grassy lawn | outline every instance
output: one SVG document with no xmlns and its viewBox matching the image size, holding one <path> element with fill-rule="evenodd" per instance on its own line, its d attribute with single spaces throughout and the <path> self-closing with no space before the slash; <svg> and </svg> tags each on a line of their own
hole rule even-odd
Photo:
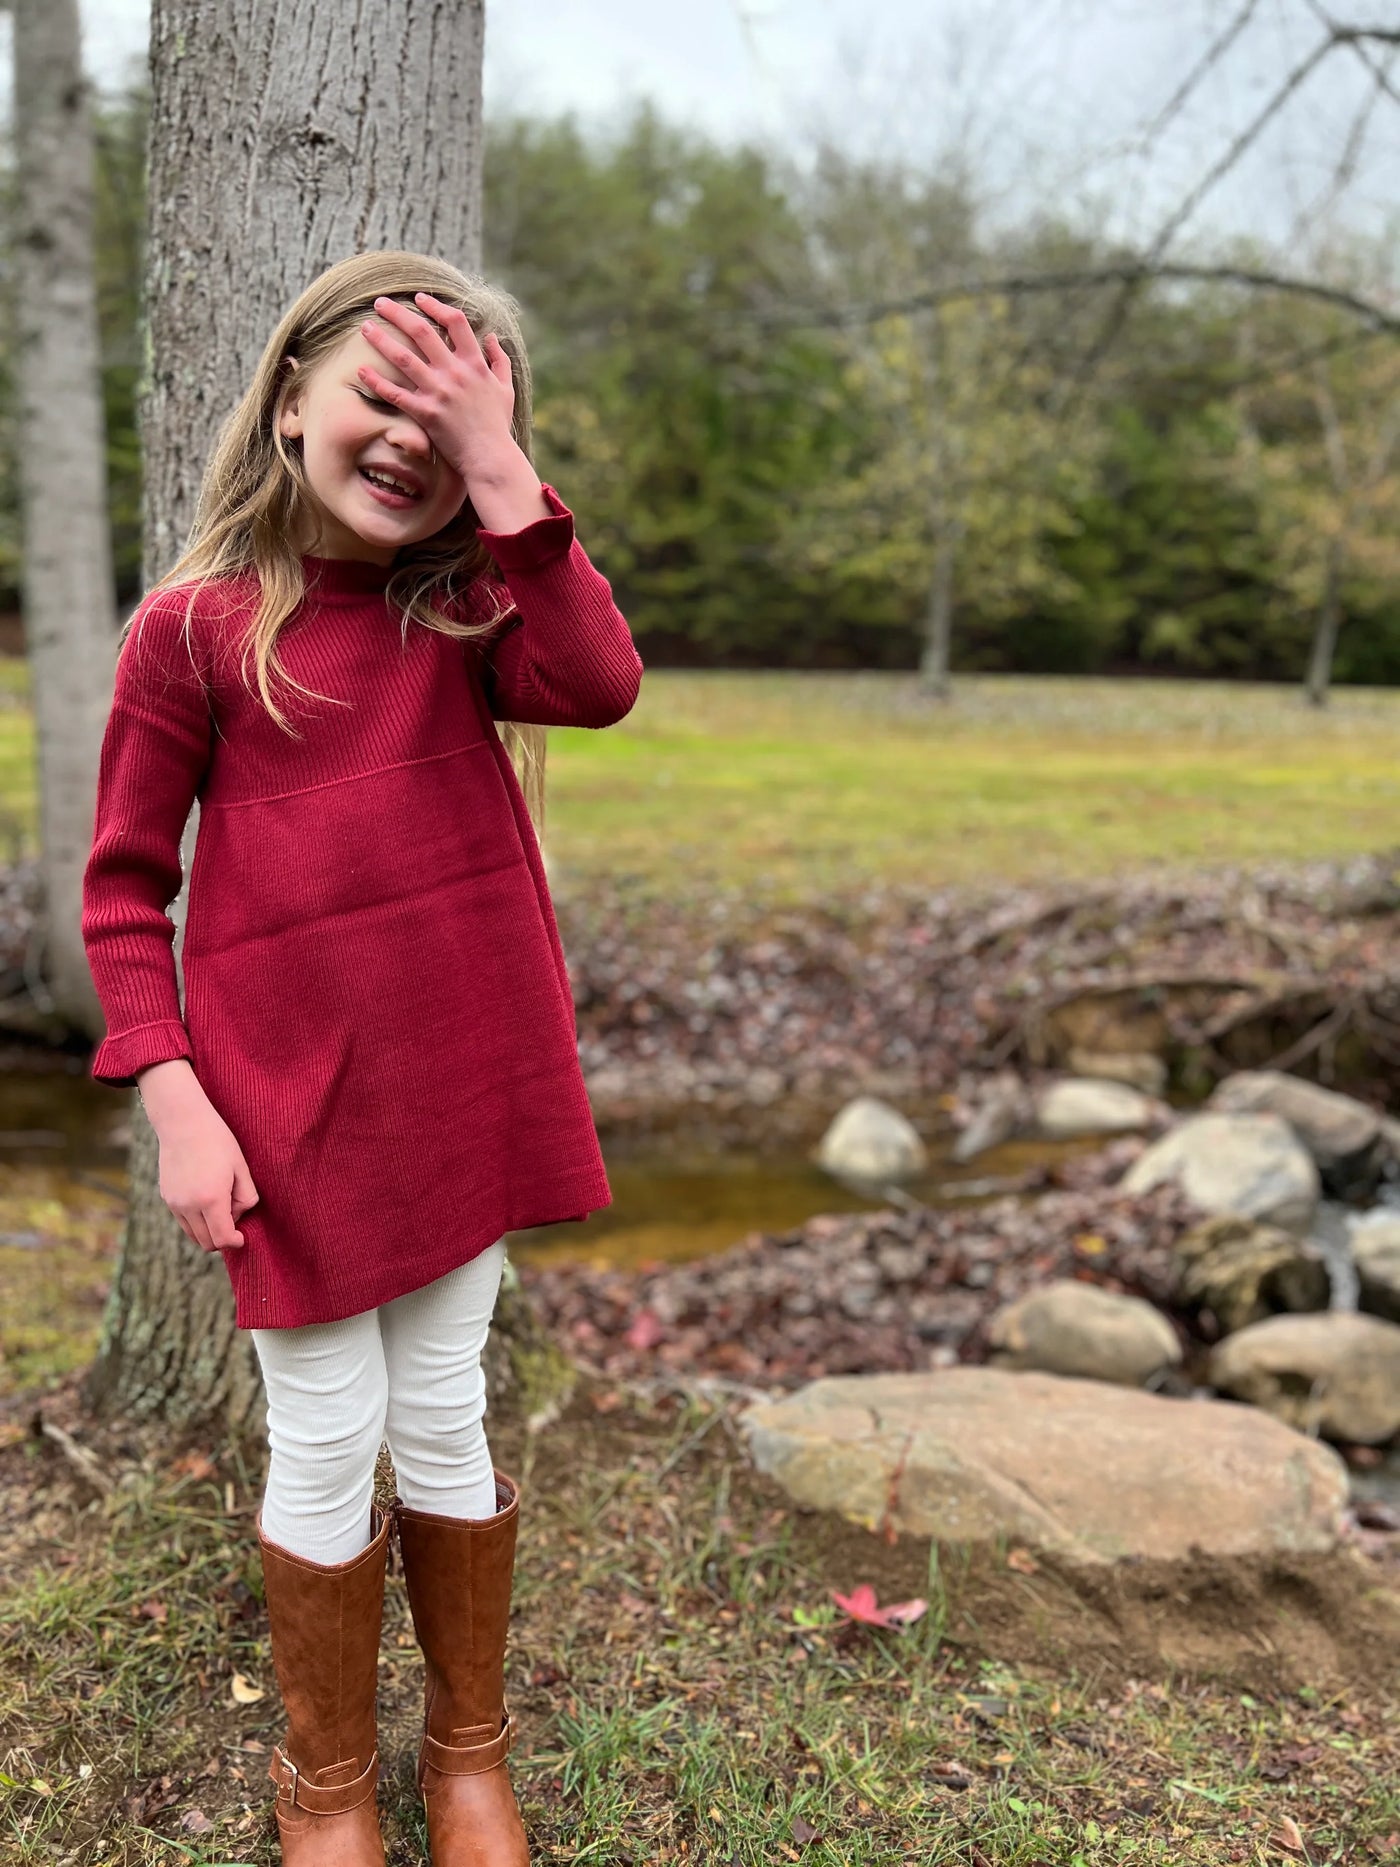
<svg viewBox="0 0 1400 1867">
<path fill-rule="evenodd" d="M 1400 839 L 1400 692 L 1344 689 L 1325 713 L 1307 709 L 1291 687 L 982 676 L 961 680 L 950 706 L 921 700 L 912 675 L 648 672 L 633 715 L 607 732 L 557 731 L 551 735 L 551 859 L 561 868 L 749 884 L 764 878 L 792 897 L 880 879 L 969 883 L 1271 858 L 1305 858 L 1382 848 Z"/>
<path fill-rule="evenodd" d="M 1305 707 L 1295 687 L 1041 677 L 964 677 L 948 706 L 923 700 L 912 675 L 695 672 L 648 670 L 634 713 L 607 732 L 555 729 L 550 740 L 549 853 L 556 872 L 628 874 L 643 884 L 767 886 L 774 896 L 795 898 L 887 878 L 936 885 L 1110 873 L 1142 867 L 1345 855 L 1400 843 L 1400 690 L 1341 689 L 1323 713 Z M 34 749 L 26 663 L 0 659 L 0 857 L 35 849 Z"/>
</svg>

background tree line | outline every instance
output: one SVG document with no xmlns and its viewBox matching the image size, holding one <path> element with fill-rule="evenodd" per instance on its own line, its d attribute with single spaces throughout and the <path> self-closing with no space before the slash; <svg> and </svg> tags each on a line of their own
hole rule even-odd
<svg viewBox="0 0 1400 1867">
<path fill-rule="evenodd" d="M 573 503 L 592 553 L 613 581 L 646 657 L 656 663 L 944 669 L 983 669 L 1303 678 L 1319 638 L 1339 680 L 1400 682 L 1400 343 L 1339 306 L 1213 282 L 1141 282 L 1111 347 L 1093 354 L 1112 284 L 910 301 L 938 280 L 1089 274 L 1115 261 L 1089 231 L 1034 214 L 1008 229 L 980 212 L 972 178 L 858 162 L 830 147 L 802 170 L 677 129 L 645 108 L 606 143 L 573 122 L 495 118 L 486 128 L 484 265 L 523 300 L 537 376 L 539 464 Z M 139 316 L 147 98 L 138 91 L 96 100 L 98 277 L 112 522 L 120 597 L 140 593 L 140 450 L 134 411 L 143 347 Z M 21 571 L 11 352 L 0 366 L 0 599 L 16 605 Z M 1336 263 L 1353 283 L 1381 272 L 1380 256 L 1353 250 Z"/>
</svg>

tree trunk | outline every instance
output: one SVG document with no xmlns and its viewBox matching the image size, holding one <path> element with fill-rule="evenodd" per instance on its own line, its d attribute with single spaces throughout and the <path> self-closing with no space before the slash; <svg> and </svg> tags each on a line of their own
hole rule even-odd
<svg viewBox="0 0 1400 1867">
<path fill-rule="evenodd" d="M 1332 669 L 1340 623 L 1341 599 L 1341 583 L 1345 560 L 1345 548 L 1341 536 L 1329 540 L 1322 597 L 1319 606 L 1305 687 L 1307 701 L 1314 707 L 1323 708 L 1328 702 Z"/>
<path fill-rule="evenodd" d="M 473 271 L 480 265 L 482 0 L 401 0 L 393 7 L 341 8 L 313 0 L 155 0 L 152 11 L 149 227 L 145 290 L 151 376 L 143 398 L 145 582 L 169 569 L 188 531 L 202 471 L 220 425 L 244 389 L 268 335 L 294 297 L 327 266 L 358 251 L 399 246 L 435 254 Z M 261 1411 L 260 1384 L 250 1336 L 237 1328 L 224 1264 L 187 1242 L 155 1191 L 157 1149 L 135 1097 L 139 1136 L 133 1148 L 131 1214 L 89 1394 L 94 1405 L 243 1430 Z M 549 1410 L 534 1342 L 514 1386 L 536 1412 Z M 198 807 L 183 839 L 187 889 Z M 180 958 L 186 888 L 172 910 Z M 556 1355 L 551 1392 L 568 1383 L 569 1365 Z"/>
<path fill-rule="evenodd" d="M 92 231 L 93 141 L 76 0 L 14 0 L 13 13 L 14 118 L 17 153 L 18 472 L 22 507 L 24 617 L 36 726 L 40 845 L 45 906 L 47 1010 L 98 1038 L 105 1028 L 81 939 L 81 884 L 91 840 L 103 719 L 111 700 L 116 620 L 106 486 L 104 425 Z"/>
<path fill-rule="evenodd" d="M 947 700 L 951 695 L 950 674 L 951 647 L 954 610 L 958 536 L 956 527 L 944 523 L 938 530 L 935 561 L 926 616 L 925 643 L 920 665 L 920 685 L 924 692 L 936 699 Z"/>
</svg>

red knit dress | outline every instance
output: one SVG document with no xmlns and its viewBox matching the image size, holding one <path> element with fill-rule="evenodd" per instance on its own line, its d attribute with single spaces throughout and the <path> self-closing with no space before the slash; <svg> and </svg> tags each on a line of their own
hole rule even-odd
<svg viewBox="0 0 1400 1867">
<path fill-rule="evenodd" d="M 240 1327 L 289 1327 L 352 1316 L 422 1286 L 475 1257 L 507 1231 L 586 1216 L 612 1200 L 578 1058 L 573 997 L 534 829 L 494 719 L 600 728 L 621 719 L 635 703 L 643 666 L 607 583 L 576 540 L 572 512 L 546 484 L 551 515 L 510 534 L 481 532 L 517 609 L 493 636 L 468 643 L 401 620 L 384 595 L 390 571 L 367 563 L 306 557 L 307 596 L 278 638 L 287 672 L 326 701 L 273 684 L 299 739 L 280 729 L 239 676 L 240 640 L 258 600 L 255 577 L 222 580 L 199 595 L 186 645 L 183 593 L 149 593 L 124 641 L 101 756 L 93 844 L 84 875 L 82 933 L 108 1029 L 89 1066 L 94 1080 L 126 1087 L 147 1064 L 184 1056 L 245 1154 L 260 1199 L 236 1220 L 247 1244 L 224 1250 Z M 179 999 L 168 908 L 181 888 L 180 839 L 195 796 L 201 804 L 182 955 L 185 1001 Z"/>
</svg>

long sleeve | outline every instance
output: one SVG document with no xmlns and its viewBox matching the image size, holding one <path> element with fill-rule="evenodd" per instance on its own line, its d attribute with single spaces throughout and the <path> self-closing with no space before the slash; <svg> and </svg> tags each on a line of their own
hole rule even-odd
<svg viewBox="0 0 1400 1867">
<path fill-rule="evenodd" d="M 628 626 L 614 602 L 609 582 L 594 566 L 576 537 L 573 515 L 552 486 L 544 482 L 543 491 L 552 513 L 513 533 L 477 532 L 500 568 L 517 612 L 482 656 L 482 678 L 493 717 L 519 723 L 603 728 L 623 718 L 637 701 L 643 667 Z"/>
<path fill-rule="evenodd" d="M 90 1062 L 91 1079 L 120 1087 L 134 1086 L 138 1072 L 152 1063 L 194 1054 L 180 1008 L 173 950 L 174 924 L 167 911 L 181 886 L 180 841 L 212 750 L 212 716 L 206 689 L 184 640 L 185 597 L 160 591 L 141 605 L 118 654 L 114 697 L 101 750 L 92 848 L 83 875 L 82 937 L 108 1031 Z"/>
</svg>

